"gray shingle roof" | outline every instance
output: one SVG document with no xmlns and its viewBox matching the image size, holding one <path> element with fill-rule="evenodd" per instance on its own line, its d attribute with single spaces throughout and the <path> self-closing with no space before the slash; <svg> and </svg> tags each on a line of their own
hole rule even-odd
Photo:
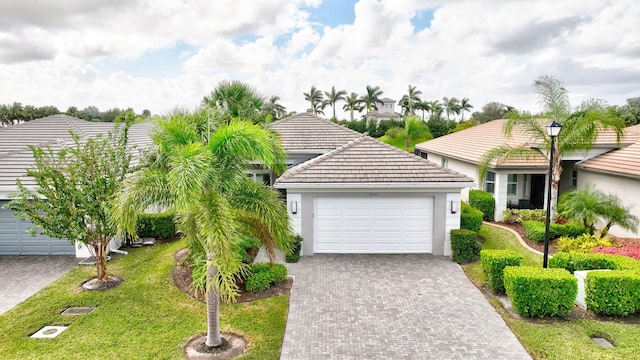
<svg viewBox="0 0 640 360">
<path fill-rule="evenodd" d="M 361 136 L 361 134 L 342 126 L 308 113 L 300 113 L 269 124 L 269 128 L 277 132 L 280 136 L 283 146 L 291 153 L 324 153 L 337 148 Z"/>
<path fill-rule="evenodd" d="M 368 136 L 360 136 L 360 137 L 335 150 L 298 165 L 288 170 L 276 180 L 276 187 L 287 188 L 286 184 L 300 183 L 304 184 L 317 183 L 333 184 L 340 183 L 350 184 L 375 183 L 429 183 L 473 183 L 473 179 L 464 175 L 438 165 L 432 162 L 401 150 Z"/>
<path fill-rule="evenodd" d="M 30 121 L 25 123 L 4 128 L 0 128 L 0 192 L 7 191 L 17 191 L 16 178 L 20 178 L 27 187 L 35 185 L 33 179 L 25 176 L 26 172 L 34 163 L 32 152 L 28 146 L 44 147 L 48 145 L 55 151 L 73 143 L 69 130 L 80 136 L 81 141 L 99 134 L 105 134 L 113 128 L 114 123 L 95 123 L 82 120 L 66 115 L 60 114 Z M 150 136 L 153 125 L 148 123 L 133 124 L 129 132 L 129 143 L 140 148 L 151 146 L 152 142 Z"/>
</svg>

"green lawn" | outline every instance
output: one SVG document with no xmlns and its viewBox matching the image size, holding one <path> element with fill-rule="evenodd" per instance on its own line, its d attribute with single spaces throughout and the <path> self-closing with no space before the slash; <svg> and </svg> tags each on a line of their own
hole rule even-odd
<svg viewBox="0 0 640 360">
<path fill-rule="evenodd" d="M 80 284 L 94 275 L 95 267 L 78 267 L 15 308 L 0 316 L 0 359 L 184 359 L 182 346 L 194 335 L 206 332 L 206 306 L 181 292 L 173 284 L 171 273 L 174 264 L 173 253 L 186 245 L 183 241 L 130 250 L 129 255 L 116 255 L 109 264 L 109 272 L 123 277 L 126 281 L 117 288 L 102 292 L 81 291 Z M 245 336 L 248 341 L 248 347 L 242 359 L 278 359 L 284 334 L 288 304 L 288 294 L 248 303 L 221 306 L 221 325 L 223 330 L 229 330 Z M 28 337 L 44 325 L 69 325 L 68 329 L 54 339 L 33 339 Z M 97 310 L 91 314 L 82 316 L 64 316 L 59 314 L 68 306 L 96 306 Z"/>
<path fill-rule="evenodd" d="M 637 359 L 640 353 L 640 326 L 631 324 L 625 324 L 615 321 L 576 320 L 556 320 L 552 319 L 532 320 L 518 320 L 502 309 L 500 305 L 493 302 L 508 325 L 535 359 Z M 525 249 L 512 234 L 505 230 L 483 225 L 481 234 L 485 240 L 483 244 L 483 249 L 511 249 L 524 255 L 523 265 L 530 266 L 541 266 L 542 261 L 541 256 L 532 253 Z M 465 273 L 475 284 L 485 284 L 480 264 L 476 263 L 465 266 Z M 594 343 L 589 337 L 597 335 L 606 337 L 616 345 L 613 349 L 605 349 Z"/>
</svg>

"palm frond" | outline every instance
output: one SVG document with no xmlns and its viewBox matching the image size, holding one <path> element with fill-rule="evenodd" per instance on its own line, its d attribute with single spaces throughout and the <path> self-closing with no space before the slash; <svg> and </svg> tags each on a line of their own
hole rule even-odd
<svg viewBox="0 0 640 360">
<path fill-rule="evenodd" d="M 544 75 L 536 79 L 534 83 L 539 96 L 539 101 L 552 120 L 560 122 L 571 112 L 571 110 L 568 93 L 562 82 L 548 75 Z"/>
<path fill-rule="evenodd" d="M 486 152 L 481 159 L 481 161 L 477 168 L 478 174 L 478 182 L 481 183 L 483 182 L 487 172 L 492 168 L 495 168 L 501 160 L 512 160 L 516 159 L 523 160 L 528 160 L 532 159 L 540 154 L 540 151 L 523 146 L 514 147 L 507 145 L 502 145 Z"/>
</svg>

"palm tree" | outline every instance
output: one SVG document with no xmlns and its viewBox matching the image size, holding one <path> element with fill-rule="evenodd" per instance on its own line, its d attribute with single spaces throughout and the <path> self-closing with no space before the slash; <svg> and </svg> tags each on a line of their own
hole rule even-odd
<svg viewBox="0 0 640 360">
<path fill-rule="evenodd" d="M 416 104 L 416 109 L 418 109 L 422 111 L 422 120 L 425 121 L 425 112 L 430 113 L 432 109 L 431 107 L 432 105 L 430 101 L 420 101 L 420 102 Z"/>
<path fill-rule="evenodd" d="M 467 98 L 462 98 L 460 101 L 459 107 L 461 116 L 461 122 L 465 121 L 464 120 L 464 113 L 466 112 L 470 112 L 473 107 L 469 102 L 469 99 Z"/>
<path fill-rule="evenodd" d="M 374 87 L 367 85 L 366 88 L 366 93 L 360 100 L 365 106 L 367 116 L 373 109 L 377 110 L 377 104 L 384 104 L 380 98 L 383 92 L 378 85 Z"/>
<path fill-rule="evenodd" d="M 426 124 L 415 115 L 410 115 L 405 118 L 405 124 L 404 128 L 396 127 L 389 129 L 385 134 L 386 137 L 392 140 L 403 140 L 405 151 L 410 151 L 411 142 L 414 142 L 430 140 L 432 136 Z"/>
<path fill-rule="evenodd" d="M 335 86 L 332 86 L 331 92 L 326 92 L 325 90 L 326 99 L 325 101 L 325 105 L 329 105 L 332 107 L 333 113 L 333 119 L 336 119 L 335 106 L 335 104 L 339 101 L 344 101 L 347 93 L 346 90 L 341 90 L 337 91 L 335 90 Z"/>
<path fill-rule="evenodd" d="M 576 112 L 571 113 L 568 93 L 562 82 L 550 76 L 540 76 L 534 81 L 541 103 L 544 107 L 543 117 L 562 124 L 562 130 L 555 142 L 551 177 L 552 183 L 551 203 L 546 206 L 551 206 L 551 220 L 555 219 L 558 191 L 563 158 L 570 154 L 591 149 L 601 132 L 606 131 L 615 132 L 618 144 L 623 134 L 624 123 L 607 107 L 605 102 L 598 100 L 590 100 L 583 103 Z M 493 149 L 484 154 L 482 161 L 478 167 L 479 181 L 482 182 L 486 173 L 492 164 L 502 159 L 529 158 L 541 152 L 548 155 L 550 148 L 550 140 L 545 127 L 546 120 L 527 117 L 515 117 L 507 120 L 503 130 L 505 135 L 510 136 L 516 130 L 528 135 L 531 139 L 529 143 L 540 144 L 540 149 L 535 149 L 524 144 L 514 147 L 503 145 Z"/>
<path fill-rule="evenodd" d="M 441 120 L 442 118 L 442 114 L 444 111 L 443 103 L 442 105 L 438 100 L 434 100 L 430 102 L 431 106 L 431 117 L 429 118 L 433 118 L 435 120 Z"/>
<path fill-rule="evenodd" d="M 443 97 L 443 99 L 444 109 L 447 116 L 447 120 L 450 120 L 450 115 L 452 114 L 456 115 L 460 114 L 460 108 L 459 101 L 456 97 L 446 98 L 448 97 Z"/>
<path fill-rule="evenodd" d="M 358 98 L 358 94 L 354 92 L 351 92 L 351 94 L 345 98 L 345 105 L 343 106 L 343 110 L 351 112 L 350 113 L 350 121 L 354 121 L 354 111 L 362 112 L 363 108 L 361 104 L 361 100 Z"/>
<path fill-rule="evenodd" d="M 215 347 L 222 345 L 219 323 L 219 299 L 232 302 L 238 290 L 234 277 L 246 270 L 237 251 L 238 241 L 243 234 L 250 234 L 263 242 L 273 257 L 274 248 L 287 249 L 292 236 L 285 205 L 275 190 L 247 178 L 246 171 L 250 164 L 259 163 L 279 171 L 284 170 L 286 162 L 283 148 L 274 133 L 248 121 L 239 119 L 228 121 L 218 113 L 209 109 L 203 109 L 193 113 L 176 113 L 158 123 L 158 130 L 152 135 L 156 146 L 156 154 L 149 158 L 147 166 L 133 174 L 125 183 L 115 202 L 114 217 L 122 236 L 134 236 L 138 214 L 150 205 L 154 204 L 175 209 L 178 221 L 177 227 L 186 239 L 193 254 L 206 264 L 206 298 L 208 321 L 206 346 Z"/>
<path fill-rule="evenodd" d="M 218 85 L 211 93 L 203 98 L 202 104 L 209 107 L 219 109 L 225 112 L 232 118 L 236 118 L 240 117 L 252 120 L 254 122 L 258 122 L 260 113 L 264 102 L 264 97 L 252 86 L 243 82 L 242 81 L 221 81 Z"/>
<path fill-rule="evenodd" d="M 305 100 L 310 102 L 312 112 L 314 115 L 323 114 L 324 98 L 323 93 L 314 86 L 313 85 L 308 93 L 303 93 Z"/>
<path fill-rule="evenodd" d="M 408 85 L 408 93 L 401 98 L 400 103 L 402 108 L 405 109 L 405 115 L 411 115 L 415 114 L 415 109 L 418 109 L 421 102 L 419 95 L 421 94 L 421 91 L 416 89 L 416 86 Z"/>
<path fill-rule="evenodd" d="M 287 112 L 285 107 L 279 103 L 280 97 L 274 95 L 270 97 L 268 101 L 263 105 L 262 109 L 263 113 L 273 116 L 271 117 L 276 120 L 286 116 Z"/>
</svg>

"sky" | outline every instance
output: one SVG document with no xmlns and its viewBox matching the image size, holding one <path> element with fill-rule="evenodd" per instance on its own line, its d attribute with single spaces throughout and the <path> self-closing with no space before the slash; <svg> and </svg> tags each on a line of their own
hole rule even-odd
<svg viewBox="0 0 640 360">
<path fill-rule="evenodd" d="M 55 105 L 63 112 L 70 106 L 96 106 L 101 110 L 132 107 L 139 114 L 144 108 L 159 116 L 178 108 L 195 108 L 222 80 L 239 80 L 252 85 L 266 97 L 277 95 L 288 111 L 304 112 L 309 106 L 302 95 L 313 86 L 325 92 L 335 88 L 364 95 L 366 86 L 380 86 L 384 97 L 400 100 L 410 85 L 420 90 L 423 101 L 447 97 L 468 98 L 475 112 L 491 100 L 536 113 L 541 110 L 533 83 L 538 76 L 550 75 L 565 83 L 573 106 L 589 98 L 604 99 L 612 105 L 624 105 L 627 98 L 640 96 L 640 2 L 636 0 L 348 0 L 102 0 L 28 1 L 0 0 L 0 104 L 19 103 L 38 106 Z"/>
</svg>

